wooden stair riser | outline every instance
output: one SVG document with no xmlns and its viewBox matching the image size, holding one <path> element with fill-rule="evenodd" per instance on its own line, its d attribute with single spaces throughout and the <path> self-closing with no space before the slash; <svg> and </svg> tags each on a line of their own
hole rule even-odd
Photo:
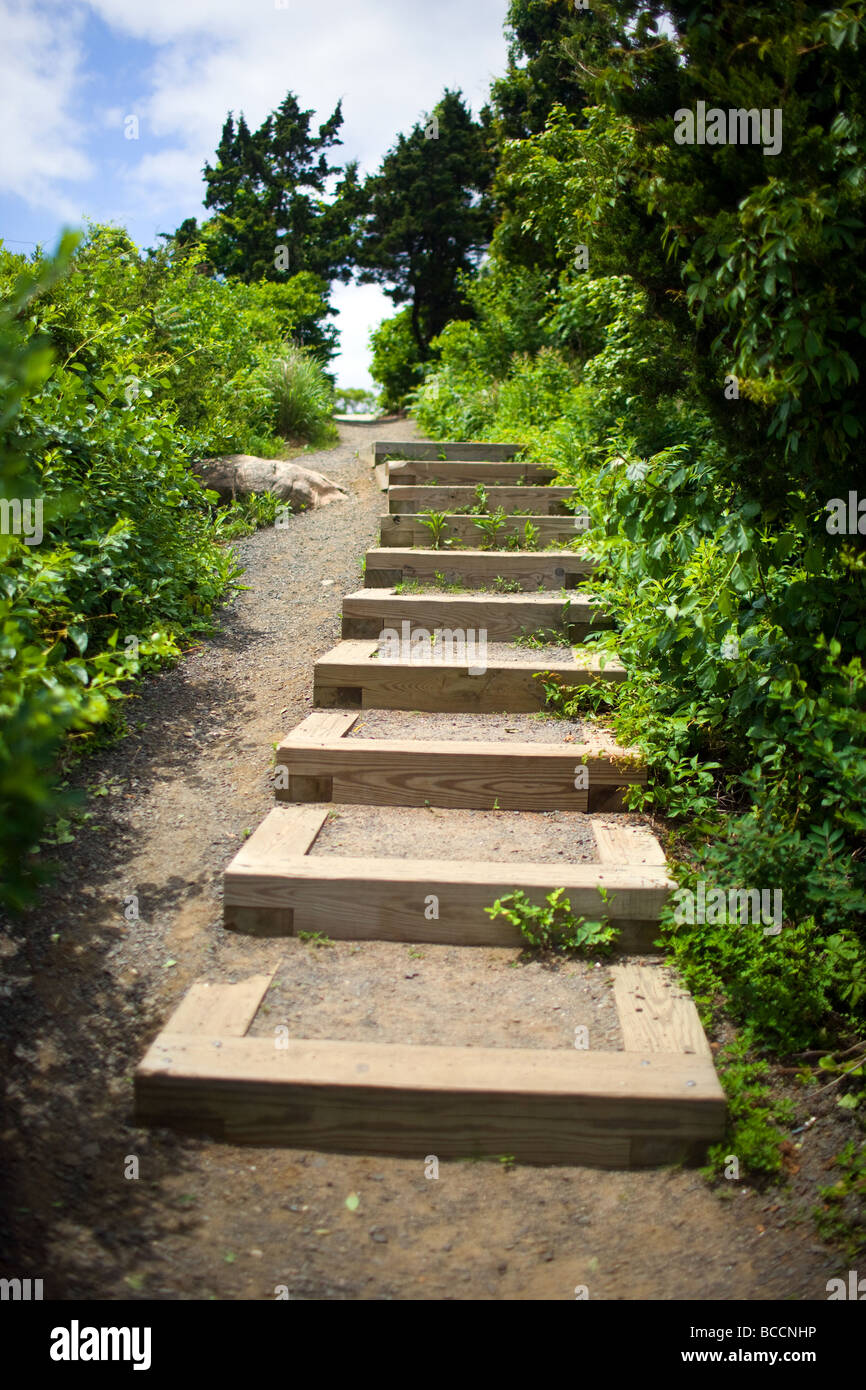
<svg viewBox="0 0 866 1390">
<path fill-rule="evenodd" d="M 292 803 L 319 803 L 334 800 L 345 804 L 441 806 L 447 807 L 512 810 L 541 810 L 610 811 L 623 809 L 623 791 L 631 785 L 646 785 L 647 771 L 637 750 L 612 747 L 602 752 L 587 745 L 510 744 L 400 739 L 347 739 L 360 715 L 345 711 L 315 711 L 281 741 L 276 753 L 276 799 Z M 622 848 L 595 822 L 600 859 L 614 862 Z"/>
<path fill-rule="evenodd" d="M 432 460 L 415 460 L 411 461 L 395 461 L 386 465 L 389 484 L 417 486 L 454 485 L 512 486 L 517 487 L 526 485 L 539 486 L 553 482 L 555 469 L 542 465 L 521 463 L 463 462 Z"/>
<path fill-rule="evenodd" d="M 574 514 L 574 507 L 566 504 L 574 498 L 574 489 L 549 486 L 530 486 L 518 487 L 492 486 L 486 489 L 487 503 L 484 516 L 501 509 L 507 514 L 530 512 L 532 516 L 568 516 Z M 470 486 L 398 485 L 391 483 L 388 495 L 389 511 L 393 515 L 410 515 L 430 511 L 459 514 L 465 507 L 473 506 L 477 499 L 476 489 Z"/>
<path fill-rule="evenodd" d="M 224 924 L 227 929 L 266 938 L 320 932 L 334 940 L 372 940 L 491 947 L 515 947 L 523 944 L 519 931 L 503 918 L 492 919 L 484 909 L 518 887 L 539 904 L 555 888 L 562 887 L 575 915 L 611 921 L 618 928 L 617 949 L 633 953 L 652 951 L 658 935 L 658 917 L 673 888 L 664 871 L 619 870 L 595 865 L 513 865 L 385 859 L 356 860 L 334 856 L 311 856 L 261 866 L 231 865 L 224 878 Z M 608 890 L 608 901 L 601 897 L 599 885 Z"/>
<path fill-rule="evenodd" d="M 535 545 L 542 548 L 556 542 L 578 542 L 586 533 L 576 526 L 573 516 L 509 516 L 497 534 L 496 544 L 501 547 L 511 538 L 525 538 L 527 524 L 531 524 L 536 534 Z M 415 514 L 382 516 L 380 526 L 380 547 L 409 547 L 431 548 L 431 533 L 422 516 Z M 457 541 L 472 548 L 482 549 L 483 533 L 475 523 L 477 519 L 469 515 L 448 514 L 445 521 L 444 539 Z M 508 553 L 494 549 L 495 554 Z"/>
<path fill-rule="evenodd" d="M 496 1158 L 505 1153 L 525 1164 L 576 1164 L 615 1169 L 694 1159 L 724 1135 L 725 1105 L 712 1064 L 706 1058 L 574 1051 L 469 1049 L 288 1039 L 288 1046 L 278 1049 L 271 1038 L 224 1038 L 216 1049 L 209 1037 L 161 1034 L 140 1064 L 135 1077 L 135 1112 L 137 1124 L 157 1124 L 230 1142 L 339 1152 L 381 1154 L 426 1162 L 431 1153 L 441 1159 Z"/>
<path fill-rule="evenodd" d="M 478 674 L 470 674 L 469 660 L 459 664 L 445 660 L 400 660 L 373 656 L 378 642 L 357 640 L 341 643 L 316 663 L 314 674 L 314 705 L 323 708 L 372 708 L 416 711 L 500 713 L 539 712 L 545 707 L 545 689 L 540 674 L 549 671 L 555 679 L 570 687 L 623 680 L 626 671 L 617 663 L 609 660 L 603 668 L 588 663 L 525 661 L 498 664 L 485 660 L 483 640 L 475 633 L 474 668 Z"/>
<path fill-rule="evenodd" d="M 277 750 L 278 787 L 276 799 L 294 803 L 335 802 L 345 804 L 389 806 L 431 806 L 458 809 L 594 812 L 624 810 L 624 788 L 646 784 L 646 768 L 632 763 L 618 765 L 612 760 L 586 754 L 578 745 L 568 750 L 539 745 L 510 746 L 361 739 L 339 739 L 326 743 L 301 744 L 286 740 Z"/>
<path fill-rule="evenodd" d="M 539 552 L 492 552 L 476 550 L 434 550 L 421 547 L 409 549 L 395 547 L 368 551 L 365 562 L 365 586 L 369 588 L 391 588 L 398 584 L 411 581 L 432 582 L 440 573 L 446 582 L 461 582 L 470 587 L 491 587 L 498 577 L 511 584 L 519 584 L 522 592 L 578 589 L 595 567 L 594 561 L 571 551 Z"/>
<path fill-rule="evenodd" d="M 497 1158 L 505 1152 L 524 1163 L 565 1163 L 617 1168 L 702 1160 L 707 1145 L 724 1137 L 725 1101 L 693 1001 L 673 981 L 660 978 L 658 970 L 631 963 L 613 966 L 614 997 L 624 1043 L 624 1051 L 498 1049 L 280 1038 L 246 1036 L 273 977 L 262 975 L 232 985 L 199 983 L 191 988 L 137 1068 L 134 1081 L 136 1121 L 237 1142 L 419 1158 Z"/>
<path fill-rule="evenodd" d="M 507 443 L 489 443 L 473 441 L 422 442 L 418 441 L 376 441 L 371 445 L 369 457 L 373 463 L 386 462 L 390 459 L 401 460 L 476 462 L 506 462 L 515 460 L 520 449 L 519 445 Z"/>
<path fill-rule="evenodd" d="M 519 596 L 430 594 L 422 595 L 366 590 L 344 597 L 342 615 L 342 639 L 378 638 L 385 629 L 400 629 L 403 622 L 408 621 L 412 628 L 485 631 L 489 642 L 510 641 L 519 636 L 545 631 L 558 633 L 561 640 L 575 642 L 583 640 L 591 630 L 607 628 L 610 624 L 591 597 L 577 594 L 570 601 L 534 594 L 523 598 Z"/>
</svg>

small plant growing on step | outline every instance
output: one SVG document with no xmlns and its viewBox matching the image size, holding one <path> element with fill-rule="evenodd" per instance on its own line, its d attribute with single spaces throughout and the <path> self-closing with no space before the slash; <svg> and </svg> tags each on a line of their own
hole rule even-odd
<svg viewBox="0 0 866 1390">
<path fill-rule="evenodd" d="M 481 533 L 481 540 L 480 549 L 485 550 L 496 548 L 496 544 L 499 534 L 506 525 L 508 519 L 503 508 L 499 507 L 496 511 L 487 516 L 478 516 L 473 523 Z"/>
<path fill-rule="evenodd" d="M 542 951 L 573 953 L 578 952 L 609 953 L 617 935 L 617 929 L 606 921 L 576 917 L 572 914 L 570 900 L 564 897 L 565 888 L 558 888 L 547 894 L 543 904 L 535 903 L 521 890 L 516 890 L 497 900 L 484 911 L 493 919 L 502 916 L 518 929 L 527 945 Z M 608 892 L 599 886 L 599 894 L 603 902 L 608 902 Z"/>
<path fill-rule="evenodd" d="M 493 581 L 493 589 L 497 592 L 505 594 L 510 593 L 517 593 L 522 591 L 520 583 L 517 579 L 508 579 L 502 576 L 496 576 Z"/>
<path fill-rule="evenodd" d="M 529 550 L 537 548 L 540 538 L 541 532 L 539 527 L 530 522 L 526 522 L 524 528 L 524 547 Z"/>
<path fill-rule="evenodd" d="M 431 545 L 433 549 L 445 548 L 450 544 L 450 540 L 445 535 L 448 525 L 447 513 L 441 513 L 430 510 L 420 514 L 421 524 L 428 528 L 431 534 Z"/>
<path fill-rule="evenodd" d="M 561 630 L 540 628 L 533 631 L 522 632 L 512 640 L 512 646 L 534 650 L 541 650 L 547 647 L 554 647 L 566 644 L 566 638 Z"/>
</svg>

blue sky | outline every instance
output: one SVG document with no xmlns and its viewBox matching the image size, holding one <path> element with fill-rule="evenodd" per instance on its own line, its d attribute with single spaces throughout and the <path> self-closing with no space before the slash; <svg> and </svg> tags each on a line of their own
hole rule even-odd
<svg viewBox="0 0 866 1390">
<path fill-rule="evenodd" d="M 158 232 L 171 231 L 187 216 L 203 216 L 201 166 L 212 157 L 227 110 L 244 111 L 251 126 L 257 126 L 290 89 L 323 120 L 342 97 L 344 117 L 342 159 L 360 159 L 363 171 L 374 169 L 394 138 L 434 105 L 444 87 L 461 88 L 476 112 L 485 99 L 490 80 L 505 68 L 506 48 L 503 30 L 507 0 L 184 0 L 0 0 L 0 235 L 13 250 L 29 251 L 37 241 L 53 247 L 63 226 L 81 225 L 83 218 L 124 224 L 141 246 L 155 245 Z M 370 328 L 394 310 L 377 286 L 337 286 L 334 295 L 343 342 L 337 369 L 341 385 L 368 385 L 366 341 Z"/>
</svg>

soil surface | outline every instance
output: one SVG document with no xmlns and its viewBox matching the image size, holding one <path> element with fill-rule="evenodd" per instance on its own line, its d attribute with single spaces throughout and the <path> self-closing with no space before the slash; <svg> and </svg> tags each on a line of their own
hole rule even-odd
<svg viewBox="0 0 866 1390">
<path fill-rule="evenodd" d="M 622 1050 L 623 1044 L 608 966 L 597 961 L 522 961 L 519 949 L 467 948 L 433 945 L 392 947 L 392 943 L 291 943 L 249 1030 L 255 1036 L 274 1036 L 275 1026 L 287 1025 L 290 1037 L 390 1043 L 513 1048 L 574 1048 L 576 1041 L 595 1050 Z M 586 1029 L 586 1035 L 576 1038 L 577 1028 Z"/>
<path fill-rule="evenodd" d="M 552 719 L 539 714 L 447 713 L 407 711 L 365 710 L 345 737 L 367 739 L 387 739 L 440 740 L 491 743 L 536 743 L 561 746 L 577 744 L 596 751 L 618 749 L 614 735 L 599 722 L 587 719 Z"/>
<path fill-rule="evenodd" d="M 385 857 L 477 862 L 570 864 L 599 862 L 590 815 L 563 811 L 538 812 L 498 811 L 341 805 L 331 813 L 319 832 L 310 851 L 311 856 Z"/>
<path fill-rule="evenodd" d="M 579 660 L 569 645 L 555 645 L 532 648 L 507 642 L 483 642 L 476 638 L 466 638 L 466 655 L 452 655 L 452 645 L 459 651 L 457 641 L 450 645 L 437 639 L 428 644 L 429 652 L 423 648 L 421 639 L 416 638 L 414 647 L 407 651 L 406 656 L 391 657 L 386 654 L 381 659 L 401 662 L 411 657 L 427 660 L 440 660 L 444 664 L 465 665 L 470 657 L 473 665 L 530 664 L 540 671 L 545 670 L 545 663 L 579 665 Z M 373 654 L 378 658 L 380 654 L 378 648 Z"/>
<path fill-rule="evenodd" d="M 789 1184 L 759 1190 L 744 1181 L 710 1187 L 695 1169 L 620 1172 L 443 1161 L 434 1181 L 421 1161 L 236 1147 L 134 1126 L 131 1075 L 145 1050 L 194 980 L 232 981 L 276 969 L 269 1006 L 294 1028 L 349 1037 L 394 1036 L 532 1046 L 554 1036 L 566 1047 L 577 1021 L 587 1017 L 591 1046 L 607 1035 L 609 1014 L 604 967 L 510 965 L 505 952 L 377 943 L 326 948 L 294 941 L 263 941 L 226 933 L 221 926 L 221 870 L 273 804 L 272 746 L 311 710 L 313 661 L 339 640 L 341 596 L 358 588 L 361 556 L 375 541 L 383 500 L 370 467 L 355 456 L 373 437 L 417 438 L 411 422 L 341 426 L 341 445 L 303 460 L 350 489 L 350 501 L 293 517 L 288 529 L 263 531 L 237 544 L 248 585 L 222 615 L 221 631 L 171 671 L 148 680 L 128 705 L 129 735 L 79 764 L 72 781 L 88 793 L 70 841 L 50 851 L 59 871 L 35 910 L 3 925 L 0 996 L 0 1065 L 7 1085 L 2 1127 L 1 1275 L 43 1278 L 45 1298 L 271 1300 L 282 1284 L 294 1299 L 412 1300 L 573 1299 L 575 1286 L 586 1285 L 592 1299 L 826 1299 L 826 1279 L 848 1270 L 847 1259 L 818 1240 L 808 1213 L 839 1144 L 831 1094 L 815 1102 L 794 1091 L 798 1128 L 813 1113 L 818 1122 L 792 1139 Z"/>
</svg>

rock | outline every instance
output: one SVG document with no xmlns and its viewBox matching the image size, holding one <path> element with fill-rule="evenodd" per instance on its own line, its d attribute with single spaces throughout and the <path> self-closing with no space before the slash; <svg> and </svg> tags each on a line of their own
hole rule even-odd
<svg viewBox="0 0 866 1390">
<path fill-rule="evenodd" d="M 223 500 L 258 493 L 270 492 L 294 511 L 318 508 L 334 502 L 346 500 L 346 490 L 317 472 L 300 467 L 296 462 L 277 459 L 264 459 L 242 454 L 202 460 L 196 467 L 196 472 L 206 487 L 218 493 Z"/>
</svg>

